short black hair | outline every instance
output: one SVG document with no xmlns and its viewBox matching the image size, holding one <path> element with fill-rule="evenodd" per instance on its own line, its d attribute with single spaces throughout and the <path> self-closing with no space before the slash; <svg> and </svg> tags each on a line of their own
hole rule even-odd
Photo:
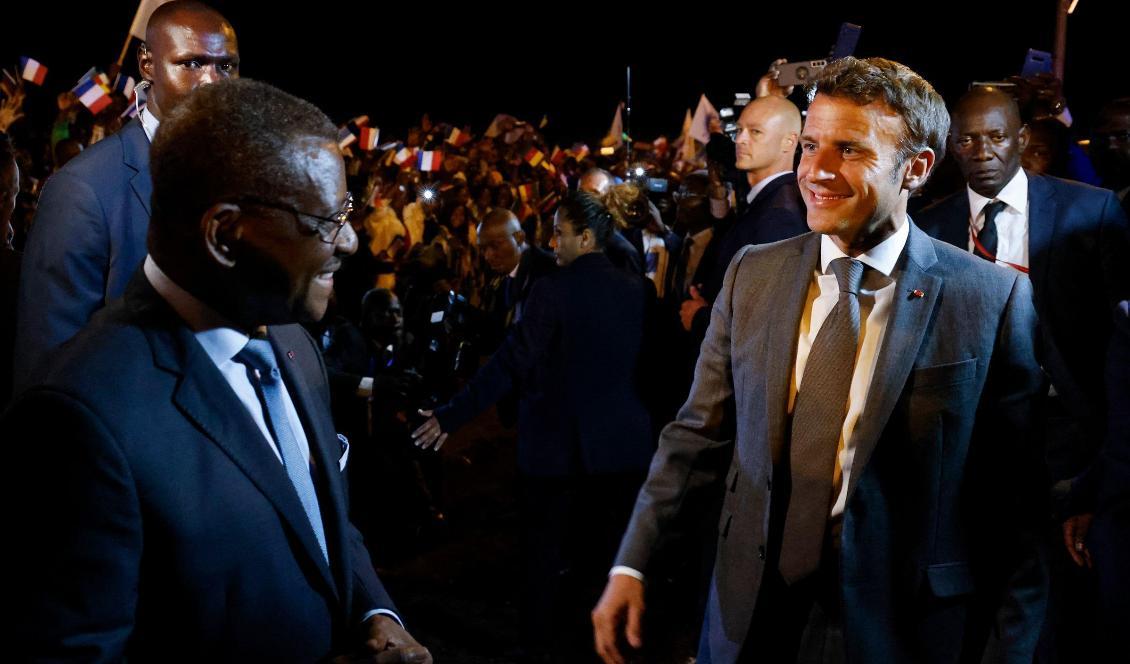
<svg viewBox="0 0 1130 664">
<path fill-rule="evenodd" d="M 196 235 L 203 212 L 218 202 L 252 198 L 294 205 L 296 190 L 305 185 L 306 173 L 293 157 L 294 151 L 311 141 L 336 145 L 336 128 L 327 116 L 313 105 L 265 83 L 244 78 L 225 80 L 196 89 L 163 120 L 152 144 L 150 162 L 153 185 L 150 230 L 152 238 L 185 239 Z"/>
<path fill-rule="evenodd" d="M 598 248 L 602 249 L 607 246 L 615 229 L 616 223 L 612 215 L 598 196 L 585 191 L 578 190 L 569 194 L 560 204 L 558 210 L 573 227 L 574 233 L 578 234 L 589 228 L 593 233 Z"/>
<path fill-rule="evenodd" d="M 928 82 L 908 67 L 897 62 L 877 57 L 860 59 L 848 56 L 835 61 L 822 71 L 816 82 L 816 93 L 849 99 L 859 105 L 866 105 L 876 101 L 883 101 L 903 119 L 906 130 L 899 146 L 899 162 L 903 161 L 929 148 L 936 154 L 936 164 L 945 156 L 945 142 L 949 129 L 950 119 L 943 99 Z"/>
</svg>

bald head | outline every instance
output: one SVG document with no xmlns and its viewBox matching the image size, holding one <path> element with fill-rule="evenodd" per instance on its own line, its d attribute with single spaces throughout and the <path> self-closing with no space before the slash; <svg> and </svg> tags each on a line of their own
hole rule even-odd
<svg viewBox="0 0 1130 664">
<path fill-rule="evenodd" d="M 994 198 L 1019 171 L 1021 157 L 1029 141 L 1028 129 L 1023 124 L 1017 103 L 1010 95 L 997 88 L 973 88 L 964 95 L 953 108 L 950 129 L 951 150 L 970 188 L 983 196 Z"/>
<path fill-rule="evenodd" d="M 755 99 L 744 108 L 738 122 L 739 129 L 736 141 L 736 165 L 738 169 L 746 171 L 750 184 L 754 184 L 776 173 L 792 170 L 798 135 L 801 129 L 801 116 L 798 108 L 789 100 L 778 96 L 768 96 Z"/>
<path fill-rule="evenodd" d="M 597 195 L 602 195 L 606 193 L 613 183 L 613 179 L 610 173 L 601 168 L 593 168 L 583 174 L 578 184 L 578 189 Z"/>
<path fill-rule="evenodd" d="M 171 112 L 187 94 L 197 87 L 228 78 L 238 77 L 239 57 L 235 32 L 230 23 L 214 9 L 202 3 L 191 0 L 175 0 L 157 8 L 150 17 L 146 30 L 146 38 L 138 52 L 139 69 L 143 78 L 151 86 L 147 94 L 147 110 L 159 119 Z"/>
<path fill-rule="evenodd" d="M 495 208 L 488 213 L 479 225 L 477 235 L 479 249 L 492 271 L 498 274 L 509 274 L 516 268 L 526 247 L 524 232 L 518 219 L 512 212 L 503 208 Z"/>
</svg>

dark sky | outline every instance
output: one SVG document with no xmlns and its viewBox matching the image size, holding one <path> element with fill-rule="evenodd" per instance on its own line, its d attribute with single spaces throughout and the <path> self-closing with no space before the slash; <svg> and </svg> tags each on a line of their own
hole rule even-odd
<svg viewBox="0 0 1130 664">
<path fill-rule="evenodd" d="M 773 3 L 788 9 L 766 9 L 766 2 L 688 3 L 660 11 L 658 4 L 634 3 L 630 9 L 587 10 L 602 4 L 543 2 L 513 6 L 465 3 L 455 8 L 420 2 L 387 3 L 326 0 L 285 4 L 246 1 L 213 3 L 231 19 L 239 36 L 244 75 L 269 81 L 318 104 L 338 122 L 364 112 L 390 139 L 428 110 L 434 120 L 470 124 L 478 134 L 497 112 L 506 112 L 535 122 L 548 113 L 551 140 L 596 139 L 606 131 L 617 103 L 624 95 L 625 65 L 633 65 L 633 135 L 642 139 L 678 134 L 684 113 L 704 91 L 718 107 L 729 104 L 735 91 L 748 91 L 773 58 L 812 59 L 824 57 L 844 20 L 864 26 L 856 55 L 880 55 L 901 61 L 928 78 L 948 100 L 961 93 L 971 80 L 991 80 L 1019 72 L 1028 47 L 1053 50 L 1056 0 L 979 0 L 821 3 L 796 0 Z M 49 67 L 47 91 L 68 88 L 90 65 L 106 65 L 118 56 L 137 2 L 57 3 L 23 2 L 1 22 L 0 63 L 14 63 L 19 55 L 31 55 Z M 1124 0 L 1081 0 L 1069 24 L 1066 89 L 1073 114 L 1085 126 L 1102 100 L 1130 94 L 1126 60 L 1130 4 Z"/>
</svg>

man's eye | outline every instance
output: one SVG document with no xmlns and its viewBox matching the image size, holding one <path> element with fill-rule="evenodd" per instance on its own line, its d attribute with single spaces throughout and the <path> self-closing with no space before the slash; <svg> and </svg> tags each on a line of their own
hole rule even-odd
<svg viewBox="0 0 1130 664">
<path fill-rule="evenodd" d="M 200 63 L 196 60 L 191 60 L 187 61 L 181 62 L 181 66 L 190 69 L 196 69 L 200 68 Z"/>
<path fill-rule="evenodd" d="M 816 148 L 815 143 L 802 143 L 801 147 L 802 151 L 807 152 L 814 152 Z"/>
</svg>

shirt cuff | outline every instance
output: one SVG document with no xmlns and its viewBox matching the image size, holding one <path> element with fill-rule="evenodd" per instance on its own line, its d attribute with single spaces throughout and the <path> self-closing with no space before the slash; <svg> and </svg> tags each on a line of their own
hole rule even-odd
<svg viewBox="0 0 1130 664">
<path fill-rule="evenodd" d="M 1065 105 L 1060 113 L 1053 117 L 1067 127 L 1071 127 L 1073 123 L 1073 118 L 1067 106 Z"/>
<path fill-rule="evenodd" d="M 400 617 L 393 611 L 386 609 L 376 609 L 367 612 L 362 618 L 361 623 L 364 623 L 374 616 L 377 615 L 385 615 L 393 619 L 403 628 L 404 624 Z"/>
<path fill-rule="evenodd" d="M 609 577 L 616 575 L 625 575 L 639 580 L 641 583 L 645 582 L 644 575 L 639 571 L 630 567 L 617 565 L 619 566 L 613 566 L 609 573 Z"/>
<path fill-rule="evenodd" d="M 372 395 L 373 383 L 374 382 L 372 377 L 362 377 L 357 389 L 357 396 L 362 397 L 368 397 Z"/>
</svg>

